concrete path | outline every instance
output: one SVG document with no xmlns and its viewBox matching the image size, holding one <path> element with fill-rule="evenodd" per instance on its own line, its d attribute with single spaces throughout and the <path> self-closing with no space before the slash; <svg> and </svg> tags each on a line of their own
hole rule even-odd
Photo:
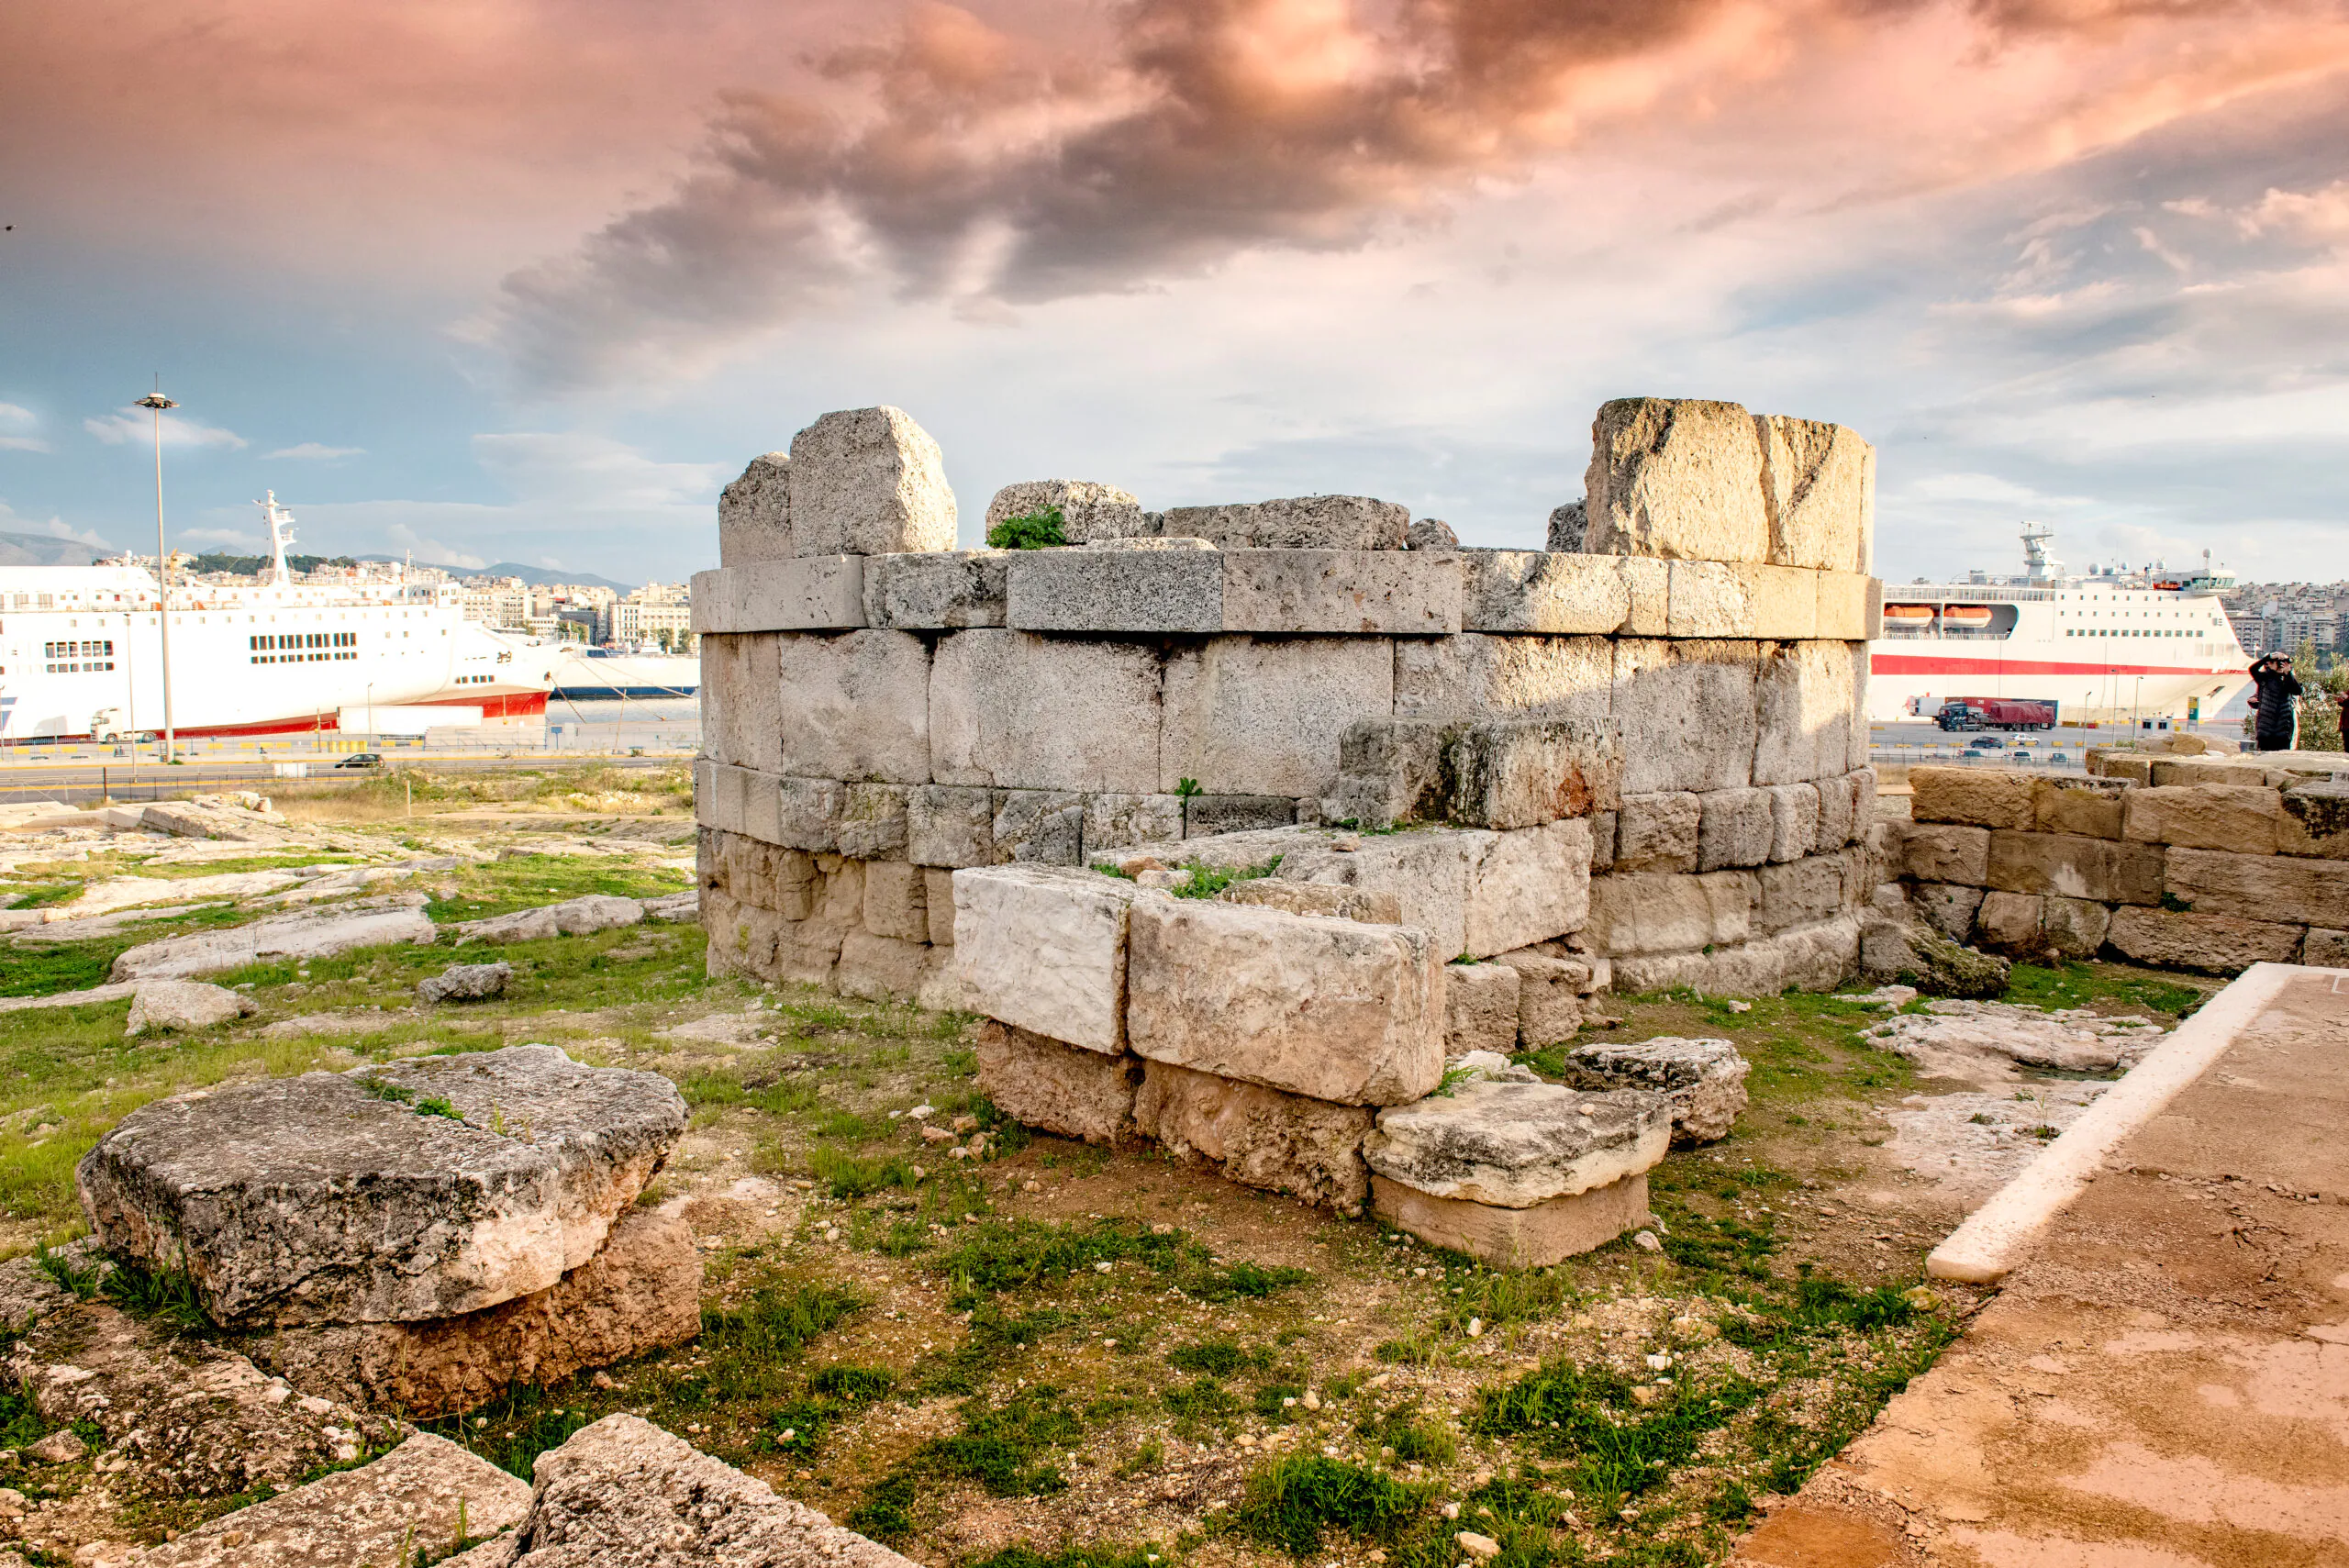
<svg viewBox="0 0 2349 1568">
<path fill-rule="evenodd" d="M 2335 1568 L 2349 1564 L 2349 972 L 2308 969 L 2292 974 L 2209 1069 L 2118 1148 L 2075 1203 L 2055 1218 L 1957 1345 L 1885 1410 L 1878 1422 L 1745 1540 L 1734 1562 L 1746 1568 Z"/>
</svg>

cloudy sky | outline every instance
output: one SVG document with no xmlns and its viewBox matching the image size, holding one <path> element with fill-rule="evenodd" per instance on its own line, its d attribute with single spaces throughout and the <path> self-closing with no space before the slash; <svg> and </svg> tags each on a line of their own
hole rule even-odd
<svg viewBox="0 0 2349 1568">
<path fill-rule="evenodd" d="M 2051 520 L 2071 563 L 2213 553 L 2251 578 L 2349 577 L 2349 0 L 190 0 L 180 6 L 0 4 L 0 530 L 132 542 L 153 527 L 146 423 L 127 406 L 161 377 L 184 407 L 166 428 L 167 501 L 179 540 L 251 545 L 264 486 L 295 508 L 306 548 L 558 565 L 635 582 L 712 564 L 717 487 L 823 409 L 894 402 L 940 439 L 970 532 L 997 485 L 1044 475 L 1109 480 L 1158 506 L 1334 490 L 1401 499 L 1476 543 L 1537 545 L 1550 507 L 1580 495 L 1591 410 L 1616 395 L 1696 395 L 1849 424 L 1880 447 L 1878 565 L 1891 579 L 2014 563 L 2021 518 Z"/>
</svg>

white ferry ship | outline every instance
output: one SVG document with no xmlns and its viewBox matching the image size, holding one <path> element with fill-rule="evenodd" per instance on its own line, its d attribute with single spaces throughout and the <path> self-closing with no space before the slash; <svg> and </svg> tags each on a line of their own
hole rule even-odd
<svg viewBox="0 0 2349 1568">
<path fill-rule="evenodd" d="M 695 697 L 701 681 L 699 658 L 654 652 L 636 653 L 571 644 L 557 646 L 552 697 L 557 700 L 664 699 Z"/>
<path fill-rule="evenodd" d="M 2247 661 L 2218 597 L 2235 579 L 2205 559 L 2199 573 L 2172 573 L 2159 568 L 2066 577 L 2047 549 L 2054 531 L 2041 523 L 2024 525 L 2025 572 L 2019 577 L 1994 579 L 1978 571 L 1965 584 L 1884 584 L 1884 636 L 1870 645 L 1869 709 L 1873 722 L 1933 717 L 1946 699 L 1970 697 L 2027 700 L 2054 705 L 2062 722 L 2101 723 L 2210 717 L 2248 683 Z"/>
<path fill-rule="evenodd" d="M 372 728 L 373 710 L 447 706 L 455 723 L 543 716 L 552 680 L 552 653 L 464 620 L 453 595 L 407 582 L 397 565 L 381 582 L 295 584 L 284 557 L 292 518 L 271 494 L 261 505 L 273 539 L 273 568 L 257 585 L 173 582 L 169 605 L 173 728 L 181 736 L 264 735 Z M 128 557 L 86 567 L 0 567 L 0 740 L 104 740 L 164 730 L 161 595 L 156 573 Z"/>
</svg>

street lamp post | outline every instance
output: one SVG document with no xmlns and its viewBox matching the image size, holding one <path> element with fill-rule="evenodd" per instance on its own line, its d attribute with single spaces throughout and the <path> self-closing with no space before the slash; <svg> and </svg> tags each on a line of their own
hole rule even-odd
<svg viewBox="0 0 2349 1568">
<path fill-rule="evenodd" d="M 137 401 L 136 406 L 148 407 L 152 415 L 158 549 L 158 576 L 160 591 L 159 619 L 161 637 L 161 685 L 164 722 L 164 762 L 173 762 L 175 749 L 169 649 L 169 596 L 168 553 L 164 533 L 160 428 L 161 412 L 179 406 L 158 390 Z"/>
</svg>

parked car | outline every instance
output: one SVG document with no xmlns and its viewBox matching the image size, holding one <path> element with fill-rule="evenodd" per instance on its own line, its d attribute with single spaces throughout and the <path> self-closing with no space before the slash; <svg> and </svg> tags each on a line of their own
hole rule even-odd
<svg viewBox="0 0 2349 1568">
<path fill-rule="evenodd" d="M 333 765 L 336 770 L 372 769 L 381 766 L 383 760 L 381 754 L 362 752 L 352 754 L 339 761 Z"/>
</svg>

